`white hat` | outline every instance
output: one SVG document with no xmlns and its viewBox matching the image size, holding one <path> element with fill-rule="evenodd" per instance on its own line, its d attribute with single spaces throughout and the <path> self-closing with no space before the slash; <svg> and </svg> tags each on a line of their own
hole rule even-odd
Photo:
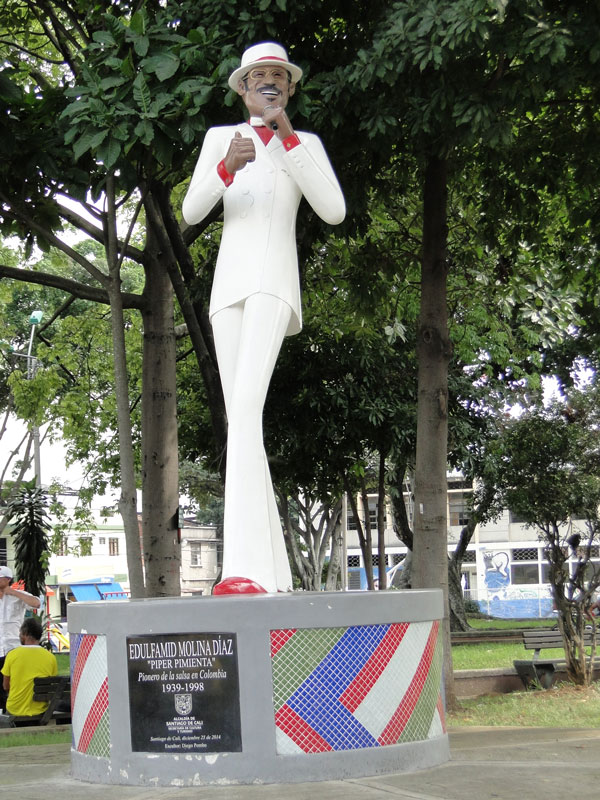
<svg viewBox="0 0 600 800">
<path fill-rule="evenodd" d="M 0 566 L 0 577 L 11 579 L 13 578 L 13 571 L 7 566 Z"/>
<path fill-rule="evenodd" d="M 291 79 L 294 83 L 300 80 L 302 76 L 302 69 L 296 65 L 289 62 L 286 51 L 281 45 L 271 42 L 265 42 L 248 47 L 244 52 L 241 61 L 241 66 L 232 73 L 228 81 L 230 88 L 236 91 L 238 87 L 238 83 L 253 67 L 261 65 L 285 66 L 286 70 L 291 74 Z"/>
</svg>

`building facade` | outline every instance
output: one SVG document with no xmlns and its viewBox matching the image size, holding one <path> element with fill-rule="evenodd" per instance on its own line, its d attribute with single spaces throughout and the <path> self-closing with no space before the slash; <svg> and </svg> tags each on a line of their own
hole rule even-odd
<svg viewBox="0 0 600 800">
<path fill-rule="evenodd" d="M 504 511 L 498 520 L 477 526 L 462 563 L 462 582 L 465 598 L 475 601 L 482 612 L 496 617 L 511 618 L 548 617 L 553 616 L 553 603 L 548 576 L 549 566 L 544 554 L 544 543 L 540 541 L 536 530 L 527 526 L 510 511 Z M 449 555 L 455 549 L 462 529 L 469 519 L 469 509 L 473 486 L 460 475 L 449 475 L 448 480 L 447 505 Z M 364 560 L 359 546 L 356 521 L 350 512 L 346 518 L 346 546 L 349 589 L 364 588 Z M 385 514 L 386 570 L 402 563 L 407 551 L 394 532 L 391 507 L 388 503 Z M 370 496 L 368 512 L 373 530 L 377 529 L 377 496 Z M 572 520 L 565 528 L 565 535 L 584 530 L 584 521 Z M 594 545 L 591 551 L 591 562 L 600 566 L 600 546 Z M 412 524 L 412 505 L 410 495 L 406 492 L 405 499 L 408 517 Z M 373 566 L 378 566 L 378 556 L 376 546 L 373 553 Z M 570 562 L 573 568 L 578 558 L 571 554 Z M 359 505 L 359 514 L 364 518 L 365 510 Z"/>
</svg>

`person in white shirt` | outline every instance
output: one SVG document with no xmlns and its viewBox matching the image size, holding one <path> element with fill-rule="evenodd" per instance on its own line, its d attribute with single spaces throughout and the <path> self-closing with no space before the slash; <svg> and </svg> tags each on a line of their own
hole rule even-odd
<svg viewBox="0 0 600 800">
<path fill-rule="evenodd" d="M 39 598 L 25 591 L 17 589 L 12 586 L 13 580 L 13 571 L 7 566 L 0 566 L 0 670 L 2 669 L 7 653 L 14 648 L 20 645 L 20 630 L 27 608 L 37 609 L 41 606 Z M 0 708 L 5 709 L 6 694 L 0 685 Z"/>
</svg>

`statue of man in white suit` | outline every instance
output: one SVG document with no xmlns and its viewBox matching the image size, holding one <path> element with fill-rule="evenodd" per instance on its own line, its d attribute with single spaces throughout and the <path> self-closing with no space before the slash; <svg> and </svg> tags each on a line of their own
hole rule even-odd
<svg viewBox="0 0 600 800">
<path fill-rule="evenodd" d="M 250 120 L 237 125 L 209 128 L 182 209 L 187 224 L 199 223 L 222 197 L 224 206 L 224 228 L 213 283 L 209 310 L 228 419 L 227 467 L 226 465 L 223 568 L 221 581 L 213 590 L 213 594 L 290 591 L 293 583 L 263 441 L 262 415 L 269 383 L 284 336 L 299 333 L 302 324 L 300 290 L 295 234 L 296 214 L 302 195 L 325 222 L 337 225 L 345 216 L 345 199 L 320 139 L 313 134 L 294 130 L 285 110 L 303 71 L 289 61 L 284 47 L 268 41 L 248 48 L 228 84 L 243 98 Z"/>
</svg>

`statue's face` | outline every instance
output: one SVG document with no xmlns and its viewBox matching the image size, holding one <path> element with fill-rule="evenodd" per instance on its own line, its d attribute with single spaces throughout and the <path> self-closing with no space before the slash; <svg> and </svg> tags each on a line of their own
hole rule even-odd
<svg viewBox="0 0 600 800">
<path fill-rule="evenodd" d="M 253 67 L 249 72 L 238 84 L 238 93 L 242 98 L 251 116 L 261 116 L 265 107 L 270 106 L 286 108 L 289 98 L 295 93 L 295 83 L 291 82 L 289 74 L 284 67 L 273 66 Z"/>
</svg>

